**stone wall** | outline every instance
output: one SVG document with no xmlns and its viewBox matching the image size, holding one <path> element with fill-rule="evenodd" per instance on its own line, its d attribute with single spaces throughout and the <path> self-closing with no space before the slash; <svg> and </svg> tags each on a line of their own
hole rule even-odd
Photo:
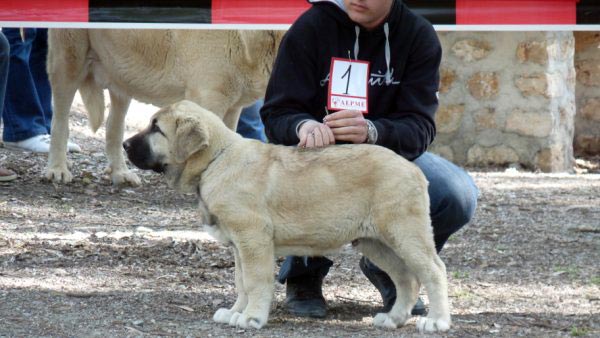
<svg viewBox="0 0 600 338">
<path fill-rule="evenodd" d="M 458 164 L 474 166 L 497 165 L 517 165 L 530 169 L 548 172 L 567 171 L 572 168 L 575 98 L 574 39 L 572 32 L 439 32 L 444 52 L 441 70 L 440 105 L 436 118 L 438 134 L 431 150 Z"/>
<path fill-rule="evenodd" d="M 577 72 L 576 97 L 578 110 L 575 120 L 575 133 L 574 146 L 575 152 L 579 155 L 600 155 L 600 32 L 575 32 L 576 45 L 575 50 L 575 65 Z"/>
</svg>

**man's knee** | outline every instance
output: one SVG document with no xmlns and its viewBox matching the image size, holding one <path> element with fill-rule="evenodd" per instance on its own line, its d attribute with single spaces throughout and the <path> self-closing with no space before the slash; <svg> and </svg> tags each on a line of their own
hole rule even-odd
<svg viewBox="0 0 600 338">
<path fill-rule="evenodd" d="M 478 190 L 474 182 L 466 171 L 441 157 L 430 153 L 426 153 L 414 161 L 421 169 L 429 181 L 429 189 L 432 223 L 435 233 L 453 233 L 469 222 L 473 217 L 477 204 Z"/>
<path fill-rule="evenodd" d="M 4 35 L 2 34 L 0 34 L 0 57 L 3 58 L 8 58 L 10 46 L 8 41 Z"/>
<path fill-rule="evenodd" d="M 432 224 L 434 228 L 434 232 L 448 232 L 453 233 L 469 222 L 473 218 L 477 204 L 476 193 L 473 192 L 471 187 L 464 187 L 446 190 L 446 193 L 440 197 L 436 210 L 432 210 L 431 216 L 432 218 Z"/>
</svg>

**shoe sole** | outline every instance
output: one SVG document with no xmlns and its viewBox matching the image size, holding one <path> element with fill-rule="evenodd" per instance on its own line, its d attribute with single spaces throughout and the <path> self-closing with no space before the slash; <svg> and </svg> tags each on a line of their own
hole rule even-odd
<svg viewBox="0 0 600 338">
<path fill-rule="evenodd" d="M 300 305 L 299 306 L 297 302 L 293 302 L 291 306 L 291 304 L 286 302 L 285 305 L 286 310 L 292 315 L 298 317 L 321 318 L 325 318 L 327 311 L 326 304 L 323 304 L 323 306 L 307 306 L 305 303 L 304 306 Z M 304 309 L 298 309 L 298 307 L 302 308 Z"/>
<path fill-rule="evenodd" d="M 6 143 L 4 143 L 4 148 L 14 150 L 25 151 L 35 153 L 49 153 L 49 149 L 48 151 L 36 151 L 26 148 L 13 145 Z M 71 153 L 81 153 L 81 148 L 78 148 L 68 147 L 67 151 Z"/>
<path fill-rule="evenodd" d="M 49 153 L 49 151 L 35 151 L 31 149 L 26 148 L 14 145 L 4 142 L 4 148 L 14 150 L 24 151 L 28 152 L 37 153 Z"/>
<path fill-rule="evenodd" d="M 8 182 L 16 180 L 17 176 L 15 173 L 14 175 L 0 176 L 0 182 Z"/>
<path fill-rule="evenodd" d="M 289 308 L 288 311 L 291 315 L 298 317 L 314 318 L 321 319 L 326 317 L 326 311 L 325 313 L 321 312 L 299 312 L 291 311 Z"/>
</svg>

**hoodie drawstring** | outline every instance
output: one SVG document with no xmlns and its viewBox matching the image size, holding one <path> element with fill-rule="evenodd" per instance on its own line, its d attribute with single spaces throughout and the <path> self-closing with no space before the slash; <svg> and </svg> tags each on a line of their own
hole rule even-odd
<svg viewBox="0 0 600 338">
<path fill-rule="evenodd" d="M 387 67 L 385 77 L 386 85 L 390 85 L 391 81 L 392 83 L 391 77 L 390 64 L 391 54 L 389 40 L 389 26 L 387 22 L 384 25 L 384 30 L 386 38 L 385 49 L 385 55 L 386 63 Z"/>
<path fill-rule="evenodd" d="M 391 76 L 390 64 L 391 60 L 391 52 L 389 40 L 389 26 L 387 22 L 386 22 L 383 27 L 386 38 L 385 49 L 386 70 L 385 77 L 385 81 L 386 85 L 390 85 L 392 81 Z M 356 38 L 354 46 L 354 54 L 355 60 L 358 60 L 359 47 L 359 43 L 360 27 L 355 25 Z"/>
<path fill-rule="evenodd" d="M 355 60 L 358 60 L 359 46 L 359 40 L 360 28 L 359 26 L 355 26 L 356 38 L 354 48 L 354 54 Z"/>
</svg>

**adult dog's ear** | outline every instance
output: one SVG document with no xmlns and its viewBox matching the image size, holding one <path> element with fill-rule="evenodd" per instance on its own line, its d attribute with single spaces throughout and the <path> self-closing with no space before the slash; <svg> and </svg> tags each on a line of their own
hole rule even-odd
<svg viewBox="0 0 600 338">
<path fill-rule="evenodd" d="M 191 155 L 208 147 L 209 137 L 208 129 L 201 123 L 197 120 L 190 118 L 179 118 L 176 122 L 176 127 L 174 145 L 175 147 L 174 152 L 176 163 L 184 163 Z"/>
</svg>

